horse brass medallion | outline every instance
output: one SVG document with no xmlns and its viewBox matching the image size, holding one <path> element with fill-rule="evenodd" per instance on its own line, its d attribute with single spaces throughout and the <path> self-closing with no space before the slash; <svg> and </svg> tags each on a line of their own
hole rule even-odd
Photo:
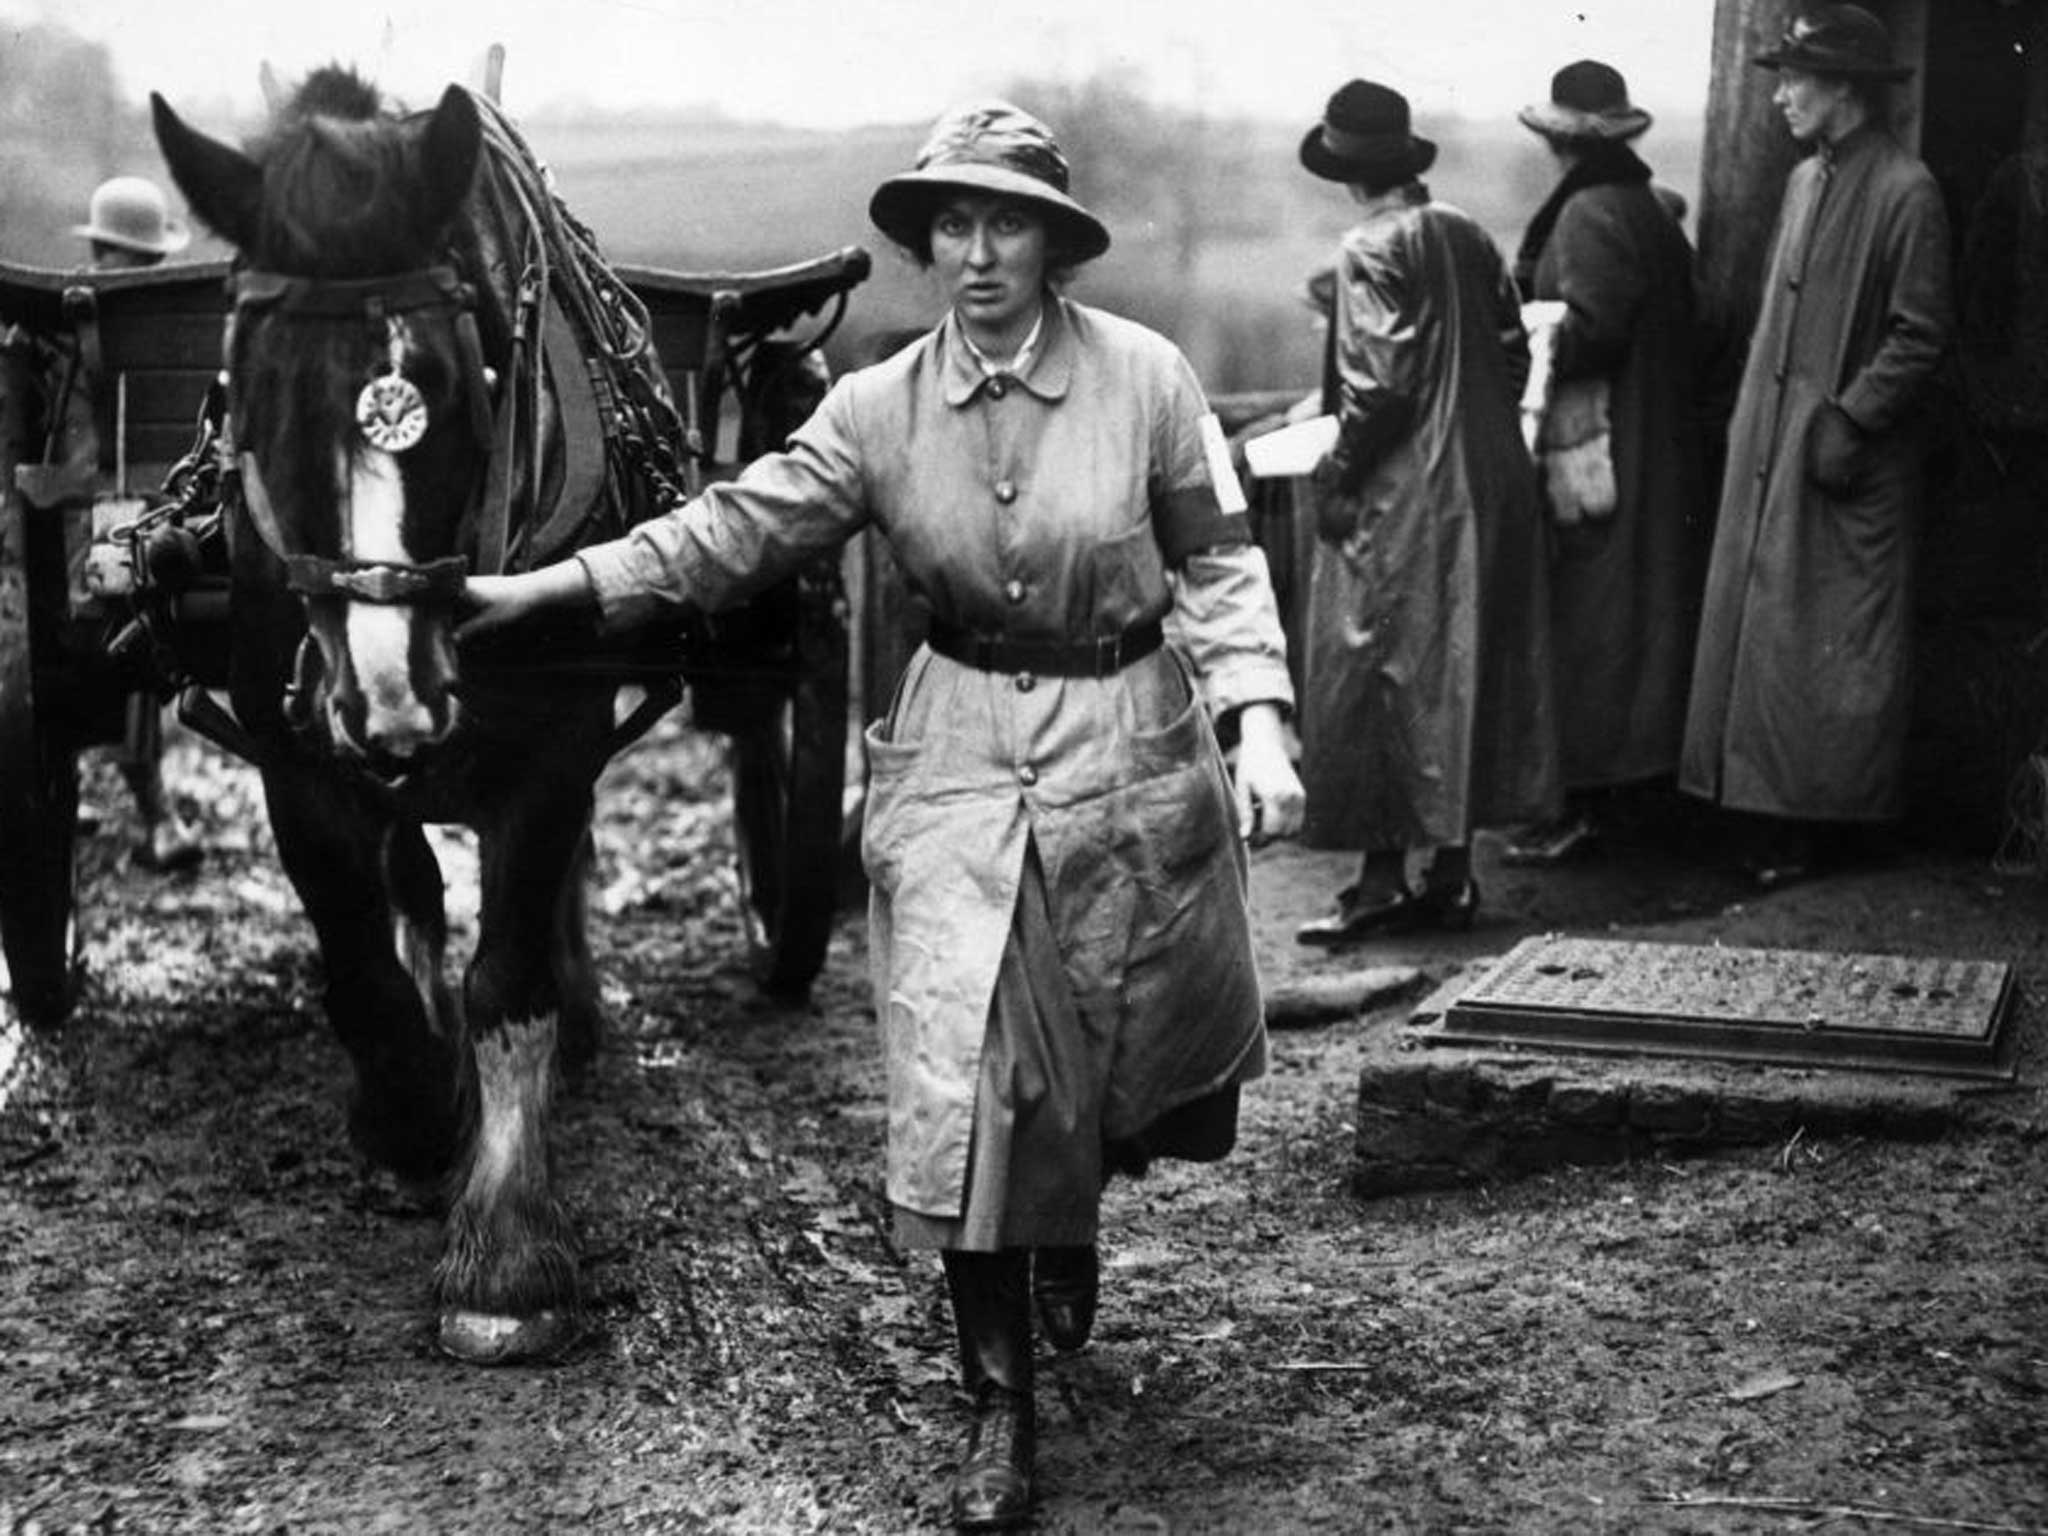
<svg viewBox="0 0 2048 1536">
<path fill-rule="evenodd" d="M 398 373 L 377 376 L 363 387 L 356 402 L 356 420 L 364 436 L 372 446 L 394 453 L 406 451 L 422 440 L 428 428 L 428 410 L 420 390 L 409 380 Z"/>
</svg>

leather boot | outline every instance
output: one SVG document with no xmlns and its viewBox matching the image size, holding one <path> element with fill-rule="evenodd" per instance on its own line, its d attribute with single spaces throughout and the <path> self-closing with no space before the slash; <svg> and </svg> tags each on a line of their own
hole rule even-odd
<svg viewBox="0 0 2048 1536">
<path fill-rule="evenodd" d="M 1032 1289 L 1040 1322 L 1050 1346 L 1063 1354 L 1081 1350 L 1089 1341 L 1097 1308 L 1100 1267 L 1097 1247 L 1090 1245 L 1043 1247 L 1033 1250 Z"/>
<path fill-rule="evenodd" d="M 951 1491 L 951 1514 L 956 1529 L 972 1531 L 1004 1529 L 1022 1525 L 1030 1519 L 1035 1438 L 1035 1418 L 1029 1304 L 1029 1251 L 1017 1249 L 992 1254 L 947 1250 L 942 1254 L 959 1339 L 964 1383 L 974 1401 L 972 1424 Z"/>
</svg>

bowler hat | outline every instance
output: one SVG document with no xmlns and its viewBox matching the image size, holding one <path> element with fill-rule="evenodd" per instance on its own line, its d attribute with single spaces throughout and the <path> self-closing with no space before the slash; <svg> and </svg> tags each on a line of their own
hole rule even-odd
<svg viewBox="0 0 2048 1536">
<path fill-rule="evenodd" d="M 71 232 L 98 243 L 162 257 L 183 249 L 189 242 L 189 232 L 170 214 L 164 194 L 150 179 L 136 176 L 119 176 L 103 182 L 91 195 L 87 223 L 73 226 Z"/>
<path fill-rule="evenodd" d="M 1524 125 L 1548 138 L 1567 141 L 1612 141 L 1633 139 L 1651 126 L 1651 114 L 1631 105 L 1624 76 L 1607 64 L 1585 58 L 1565 66 L 1552 77 L 1550 101 L 1525 106 L 1517 116 Z"/>
<path fill-rule="evenodd" d="M 1376 83 L 1354 78 L 1330 97 L 1322 120 L 1303 138 L 1299 153 L 1302 166 L 1321 178 L 1339 182 L 1384 184 L 1405 180 L 1426 170 L 1435 160 L 1436 144 L 1411 132 L 1409 102 L 1397 91 Z"/>
<path fill-rule="evenodd" d="M 1890 34 L 1882 21 L 1871 12 L 1852 4 L 1829 4 L 1810 7 L 1793 18 L 1774 49 L 1755 56 L 1753 63 L 1772 70 L 1788 68 L 1822 76 L 1897 81 L 1911 76 L 1912 69 L 1893 60 Z"/>
<path fill-rule="evenodd" d="M 1069 194 L 1069 166 L 1050 129 L 1037 118 L 1005 101 L 986 101 L 951 111 L 939 119 L 915 159 L 913 170 L 886 178 L 871 196 L 869 211 L 872 222 L 897 243 L 917 251 L 928 237 L 931 218 L 947 193 L 961 191 L 996 193 L 1032 205 L 1066 236 L 1065 257 L 1076 262 L 1092 259 L 1108 249 L 1111 237 L 1102 222 Z"/>
</svg>

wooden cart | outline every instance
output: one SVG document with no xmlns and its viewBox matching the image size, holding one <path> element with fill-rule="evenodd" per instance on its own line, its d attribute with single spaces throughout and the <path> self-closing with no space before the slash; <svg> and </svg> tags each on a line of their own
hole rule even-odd
<svg viewBox="0 0 2048 1536">
<path fill-rule="evenodd" d="M 62 273 L 0 265 L 0 707 L 0 931 L 16 1010 L 34 1026 L 59 1024 L 71 1005 L 79 950 L 75 876 L 79 750 L 120 738 L 131 698 L 178 699 L 182 719 L 231 750 L 251 756 L 253 747 L 212 693 L 227 681 L 229 632 L 218 469 L 207 434 L 227 303 L 224 264 L 195 264 L 126 272 Z M 824 560 L 736 612 L 651 633 L 627 648 L 562 659 L 559 666 L 607 673 L 647 691 L 620 745 L 689 691 L 694 723 L 730 737 L 738 868 L 758 975 L 773 991 L 801 992 L 821 968 L 833 921 L 848 714 L 847 606 L 836 560 Z M 780 384 L 798 376 L 870 269 L 866 252 L 853 248 L 770 272 L 687 274 L 636 266 L 615 269 L 645 308 L 684 423 L 683 464 L 696 484 L 731 473 L 794 427 Z M 98 462 L 64 462 L 67 371 L 89 375 Z"/>
</svg>

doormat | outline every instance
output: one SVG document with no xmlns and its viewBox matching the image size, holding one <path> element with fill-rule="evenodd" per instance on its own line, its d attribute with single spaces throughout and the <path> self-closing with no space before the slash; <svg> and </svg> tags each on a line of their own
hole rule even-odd
<svg viewBox="0 0 2048 1536">
<path fill-rule="evenodd" d="M 2011 1078 L 2014 1068 L 2001 1060 L 2002 1035 L 2016 999 L 2012 968 L 2004 963 L 1662 943 L 1626 942 L 1547 935 L 1524 939 L 1449 1004 L 1431 1038 L 1445 1043 L 1506 1044 L 1561 1050 L 1638 1053 L 1811 1066 Z"/>
</svg>

